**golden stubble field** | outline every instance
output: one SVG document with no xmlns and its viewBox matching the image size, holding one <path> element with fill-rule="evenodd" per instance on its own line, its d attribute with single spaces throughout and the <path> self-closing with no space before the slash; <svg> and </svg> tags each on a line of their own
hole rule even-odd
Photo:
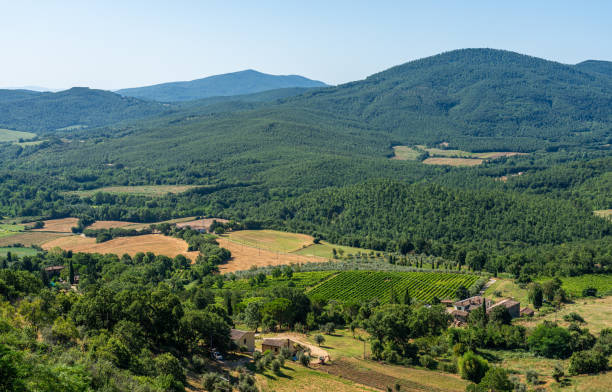
<svg viewBox="0 0 612 392">
<path fill-rule="evenodd" d="M 74 252 L 95 253 L 105 254 L 110 253 L 116 254 L 120 256 L 126 253 L 132 256 L 139 252 L 152 252 L 159 255 L 163 255 L 171 257 L 181 254 L 194 261 L 200 252 L 188 251 L 188 245 L 184 240 L 159 234 L 144 235 L 131 237 L 121 237 L 97 244 L 95 238 L 90 238 L 82 236 L 68 236 L 55 239 L 42 245 L 43 249 L 49 250 L 57 247 L 66 250 L 70 250 Z"/>
</svg>

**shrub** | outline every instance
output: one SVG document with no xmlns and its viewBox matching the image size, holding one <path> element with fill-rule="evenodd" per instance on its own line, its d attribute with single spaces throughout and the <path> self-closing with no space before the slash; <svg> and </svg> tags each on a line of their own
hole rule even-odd
<svg viewBox="0 0 612 392">
<path fill-rule="evenodd" d="M 453 374 L 457 373 L 457 364 L 454 362 L 439 362 L 439 370 L 444 371 L 442 372 L 453 373 Z"/>
<path fill-rule="evenodd" d="M 165 353 L 158 356 L 154 359 L 156 369 L 159 374 L 167 374 L 173 376 L 174 379 L 183 383 L 186 381 L 185 374 L 181 365 L 178 359 L 169 353 Z"/>
<path fill-rule="evenodd" d="M 564 320 L 568 322 L 574 322 L 585 323 L 585 321 L 582 316 L 575 312 L 571 312 L 563 317 Z"/>
<path fill-rule="evenodd" d="M 582 294 L 583 297 L 592 297 L 597 296 L 597 289 L 592 287 L 588 287 L 588 288 L 583 289 Z"/>
<path fill-rule="evenodd" d="M 280 355 L 286 359 L 292 358 L 291 357 L 291 351 L 290 349 L 286 347 L 282 347 L 280 353 Z"/>
<path fill-rule="evenodd" d="M 422 366 L 432 370 L 436 368 L 437 367 L 437 363 L 434 359 L 434 358 L 429 355 L 425 354 L 426 355 L 422 355 L 419 357 L 419 361 L 421 365 Z"/>
<path fill-rule="evenodd" d="M 274 373 L 278 374 L 280 372 L 281 364 L 279 360 L 277 359 L 276 359 L 271 362 L 271 369 L 272 369 Z"/>
<path fill-rule="evenodd" d="M 509 380 L 507 372 L 505 369 L 498 367 L 491 367 L 486 373 L 480 382 L 478 386 L 478 390 L 487 391 L 506 392 L 510 392 L 514 390 L 514 384 Z"/>
<path fill-rule="evenodd" d="M 553 371 L 552 375 L 556 382 L 560 382 L 560 381 L 564 376 L 565 375 L 563 367 L 561 364 L 556 364 L 553 370 Z"/>
<path fill-rule="evenodd" d="M 263 354 L 259 351 L 254 351 L 253 354 L 253 360 L 256 361 L 260 360 L 262 358 Z"/>
<path fill-rule="evenodd" d="M 536 327 L 527 340 L 528 344 L 530 350 L 538 355 L 550 358 L 566 358 L 569 354 L 570 334 L 566 329 L 559 327 L 555 324 L 547 323 L 542 323 Z"/>
<path fill-rule="evenodd" d="M 314 336 L 315 343 L 316 342 L 320 347 L 321 345 L 321 344 L 325 342 L 325 338 L 322 335 L 318 334 Z"/>
<path fill-rule="evenodd" d="M 276 356 L 276 360 L 280 363 L 281 366 L 284 366 L 285 362 L 285 358 L 284 356 L 279 354 L 279 355 Z"/>
<path fill-rule="evenodd" d="M 526 374 L 526 378 L 527 382 L 533 385 L 534 385 L 538 384 L 539 380 L 539 375 L 536 371 L 532 370 L 527 370 L 525 376 Z"/>
<path fill-rule="evenodd" d="M 596 350 L 589 350 L 583 351 L 576 352 L 571 356 L 568 370 L 570 374 L 574 375 L 581 374 L 592 374 L 607 370 L 608 366 L 608 358 L 602 353 Z"/>
<path fill-rule="evenodd" d="M 301 353 L 299 356 L 299 361 L 303 366 L 308 367 L 310 363 L 311 359 L 309 355 L 305 353 Z"/>
<path fill-rule="evenodd" d="M 330 334 L 334 333 L 335 329 L 335 326 L 333 322 L 328 322 L 320 328 L 322 332 L 329 335 Z"/>
<path fill-rule="evenodd" d="M 488 362 L 486 360 L 470 351 L 468 351 L 458 360 L 458 365 L 460 372 L 462 378 L 477 383 L 483 378 L 489 368 Z"/>
</svg>

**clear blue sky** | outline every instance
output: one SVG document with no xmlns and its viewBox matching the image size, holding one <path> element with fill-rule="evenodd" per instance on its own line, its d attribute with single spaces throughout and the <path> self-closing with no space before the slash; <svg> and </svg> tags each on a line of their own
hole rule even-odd
<svg viewBox="0 0 612 392">
<path fill-rule="evenodd" d="M 179 80 L 187 80 L 250 68 L 273 74 L 297 74 L 335 84 L 358 79 L 400 63 L 454 49 L 469 47 L 488 47 L 506 49 L 567 63 L 574 63 L 587 59 L 612 60 L 612 1 L 413 1 L 315 1 L 229 1 L 131 1 L 0 0 L 0 87 L 37 85 L 55 88 L 75 86 L 115 89 Z"/>
</svg>

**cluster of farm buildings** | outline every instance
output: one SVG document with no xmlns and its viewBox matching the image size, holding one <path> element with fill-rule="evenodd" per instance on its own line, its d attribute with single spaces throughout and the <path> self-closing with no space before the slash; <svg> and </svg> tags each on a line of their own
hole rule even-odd
<svg viewBox="0 0 612 392">
<path fill-rule="evenodd" d="M 449 300 L 441 301 L 448 306 L 452 304 L 452 308 L 449 307 L 448 311 L 453 317 L 454 325 L 463 325 L 467 323 L 468 317 L 471 312 L 483 306 L 485 307 L 487 315 L 489 314 L 499 307 L 505 308 L 513 319 L 521 316 L 531 316 L 534 314 L 534 310 L 528 307 L 520 308 L 520 302 L 507 298 L 493 304 L 492 300 L 486 298 L 480 295 L 477 295 L 469 298 L 454 302 Z"/>
</svg>

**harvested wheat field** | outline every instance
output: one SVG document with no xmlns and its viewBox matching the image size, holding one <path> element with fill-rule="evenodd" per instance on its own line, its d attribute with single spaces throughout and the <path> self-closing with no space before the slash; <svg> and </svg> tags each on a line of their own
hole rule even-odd
<svg viewBox="0 0 612 392">
<path fill-rule="evenodd" d="M 225 237 L 221 237 L 216 240 L 221 247 L 228 249 L 232 255 L 232 259 L 225 264 L 218 265 L 221 273 L 226 273 L 238 271 L 247 270 L 254 266 L 261 267 L 279 265 L 287 265 L 293 263 L 325 262 L 329 259 L 313 256 L 305 256 L 294 254 L 270 251 L 249 246 L 232 241 Z"/>
<path fill-rule="evenodd" d="M 78 223 L 78 218 L 63 218 L 61 219 L 56 219 L 43 221 L 45 225 L 40 229 L 33 229 L 32 231 L 50 232 L 65 233 L 71 233 L 72 227 L 76 227 Z"/>
<path fill-rule="evenodd" d="M 134 222 L 116 221 L 96 221 L 91 225 L 86 228 L 91 229 L 97 229 L 95 230 L 102 229 L 121 228 L 123 227 L 132 225 L 136 224 Z"/>
<path fill-rule="evenodd" d="M 423 161 L 424 164 L 437 165 L 462 166 L 476 166 L 481 164 L 485 160 L 477 158 L 455 158 L 437 157 L 432 158 L 428 158 Z"/>
<path fill-rule="evenodd" d="M 65 250 L 72 250 L 73 252 L 98 253 L 103 254 L 112 253 L 120 256 L 126 253 L 132 256 L 139 252 L 152 252 L 156 254 L 172 257 L 181 254 L 194 261 L 200 252 L 192 251 L 188 251 L 188 245 L 184 240 L 159 234 L 150 234 L 141 236 L 127 237 L 120 237 L 101 243 L 96 243 L 95 238 L 90 238 L 82 236 L 69 236 L 56 239 L 42 245 L 43 249 L 47 250 L 58 247 Z"/>
<path fill-rule="evenodd" d="M 244 245 L 267 250 L 274 252 L 283 252 L 287 253 L 297 251 L 314 243 L 314 238 L 310 235 L 271 230 L 242 230 L 233 232 L 228 235 L 229 240 Z"/>
<path fill-rule="evenodd" d="M 20 232 L 13 235 L 9 236 L 0 237 L 0 247 L 13 245 L 16 244 L 20 244 L 26 247 L 29 247 L 33 245 L 36 245 L 40 246 L 45 243 L 53 240 L 59 238 L 63 237 L 70 236 L 70 234 L 64 233 L 46 232 L 36 231 L 28 231 L 26 232 Z"/>
</svg>

